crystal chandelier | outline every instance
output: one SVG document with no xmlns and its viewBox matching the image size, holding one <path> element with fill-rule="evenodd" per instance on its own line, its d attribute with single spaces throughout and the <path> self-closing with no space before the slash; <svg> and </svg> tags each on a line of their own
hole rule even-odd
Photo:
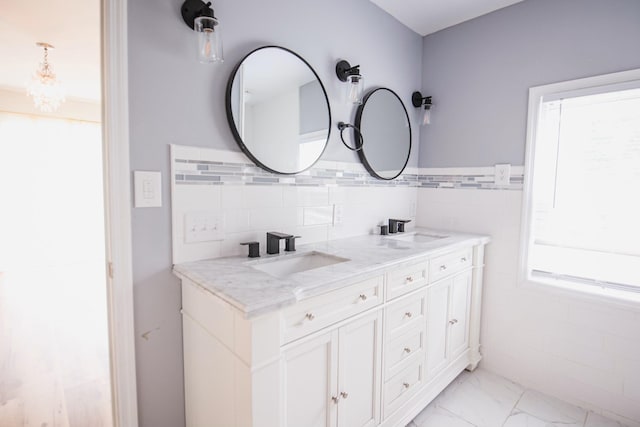
<svg viewBox="0 0 640 427">
<path fill-rule="evenodd" d="M 43 112 L 55 112 L 65 100 L 64 90 L 60 82 L 57 80 L 52 68 L 48 61 L 48 49 L 53 48 L 53 46 L 47 43 L 39 42 L 36 45 L 44 49 L 44 58 L 39 67 L 34 74 L 30 83 L 27 89 L 27 94 L 33 98 L 35 106 Z"/>
</svg>

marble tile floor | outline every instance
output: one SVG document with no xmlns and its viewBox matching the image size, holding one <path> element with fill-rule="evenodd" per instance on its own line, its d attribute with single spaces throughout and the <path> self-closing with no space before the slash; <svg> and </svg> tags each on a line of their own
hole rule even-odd
<svg viewBox="0 0 640 427">
<path fill-rule="evenodd" d="M 618 422 L 530 389 L 525 388 L 511 381 L 482 369 L 478 369 L 472 373 L 465 371 L 410 423 L 406 427 L 575 427 L 636 427 L 640 424 L 629 425 Z"/>
</svg>

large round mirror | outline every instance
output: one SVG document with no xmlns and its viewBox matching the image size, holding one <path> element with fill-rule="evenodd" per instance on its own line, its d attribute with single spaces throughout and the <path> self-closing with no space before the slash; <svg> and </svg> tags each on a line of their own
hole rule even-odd
<svg viewBox="0 0 640 427">
<path fill-rule="evenodd" d="M 363 142 L 362 149 L 358 151 L 361 160 L 366 168 L 373 176 L 381 179 L 390 180 L 399 176 L 406 167 L 411 150 L 411 128 L 407 111 L 403 103 L 396 93 L 386 88 L 378 88 L 367 94 L 358 109 L 356 115 L 355 126 L 361 131 Z"/>
<path fill-rule="evenodd" d="M 226 98 L 227 117 L 233 134 L 243 152 L 259 166 L 274 173 L 293 174 L 306 170 L 320 158 L 328 143 L 331 121 L 329 104 L 325 89 L 316 73 L 304 59 L 295 53 L 282 47 L 266 46 L 250 52 L 234 69 L 227 85 Z"/>
</svg>

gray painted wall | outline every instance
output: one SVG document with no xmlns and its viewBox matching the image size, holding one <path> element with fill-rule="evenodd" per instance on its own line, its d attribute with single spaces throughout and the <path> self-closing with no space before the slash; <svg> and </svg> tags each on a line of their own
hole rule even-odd
<svg viewBox="0 0 640 427">
<path fill-rule="evenodd" d="M 171 275 L 171 254 L 169 172 L 169 144 L 174 143 L 233 150 L 238 149 L 228 128 L 224 106 L 225 87 L 232 68 L 247 53 L 258 46 L 269 44 L 281 45 L 297 52 L 313 66 L 323 82 L 330 98 L 333 121 L 353 121 L 355 110 L 341 103 L 342 83 L 335 78 L 334 68 L 337 60 L 343 58 L 360 65 L 368 87 L 386 86 L 398 92 L 410 111 L 410 95 L 421 83 L 422 38 L 400 24 L 367 0 L 346 1 L 272 0 L 213 1 L 223 32 L 225 63 L 221 65 L 204 65 L 197 62 L 195 55 L 195 36 L 183 22 L 179 12 L 182 0 L 129 0 L 129 62 L 131 170 L 158 170 L 163 172 L 163 207 L 132 210 L 136 348 L 140 426 L 146 427 L 181 427 L 184 422 L 180 305 L 181 300 L 178 280 Z M 343 147 L 334 129 L 323 159 L 357 161 L 357 156 Z M 418 164 L 415 149 L 410 164 Z M 418 139 L 418 132 L 414 132 L 414 148 Z"/>
<path fill-rule="evenodd" d="M 423 48 L 423 95 L 433 95 L 432 124 L 421 129 L 419 163 L 420 167 L 446 167 L 489 166 L 499 163 L 523 164 L 529 87 L 636 68 L 640 67 L 640 0 L 528 0 L 523 2 L 425 37 Z"/>
</svg>

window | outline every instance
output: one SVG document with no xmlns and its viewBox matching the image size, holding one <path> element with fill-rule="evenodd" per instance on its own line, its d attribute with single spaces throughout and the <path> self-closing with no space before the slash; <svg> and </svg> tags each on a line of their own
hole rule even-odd
<svg viewBox="0 0 640 427">
<path fill-rule="evenodd" d="M 523 208 L 523 233 L 521 257 L 521 278 L 526 282 L 533 282 L 619 298 L 640 301 L 640 70 L 626 72 L 533 88 L 530 90 L 525 193 Z"/>
</svg>

